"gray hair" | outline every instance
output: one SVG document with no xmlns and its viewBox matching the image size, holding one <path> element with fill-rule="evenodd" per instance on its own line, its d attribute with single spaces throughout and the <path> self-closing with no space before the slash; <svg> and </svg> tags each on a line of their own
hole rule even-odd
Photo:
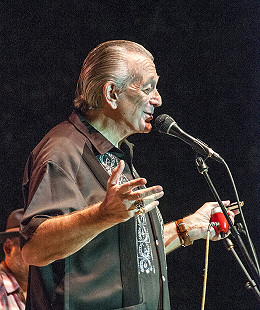
<svg viewBox="0 0 260 310">
<path fill-rule="evenodd" d="M 105 42 L 99 45 L 90 52 L 84 61 L 78 81 L 76 90 L 74 103 L 75 107 L 85 113 L 89 110 L 97 110 L 103 107 L 103 86 L 109 81 L 114 83 L 119 90 L 119 91 L 124 89 L 128 81 L 134 76 L 128 65 L 128 60 L 129 52 L 139 53 L 154 60 L 152 54 L 141 45 L 131 41 L 121 40 L 114 40 Z"/>
</svg>

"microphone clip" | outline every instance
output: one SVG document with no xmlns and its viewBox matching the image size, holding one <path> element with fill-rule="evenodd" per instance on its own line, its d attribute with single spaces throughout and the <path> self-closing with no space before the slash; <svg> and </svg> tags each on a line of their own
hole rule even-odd
<svg viewBox="0 0 260 310">
<path fill-rule="evenodd" d="M 196 157 L 196 160 L 195 160 L 197 168 L 199 172 L 199 173 L 203 174 L 208 171 L 208 167 L 206 163 L 205 162 L 202 157 Z"/>
</svg>

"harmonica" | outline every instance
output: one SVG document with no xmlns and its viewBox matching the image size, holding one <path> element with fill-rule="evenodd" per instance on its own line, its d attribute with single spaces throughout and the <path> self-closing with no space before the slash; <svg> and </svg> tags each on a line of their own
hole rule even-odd
<svg viewBox="0 0 260 310">
<path fill-rule="evenodd" d="M 227 210 L 231 211 L 234 210 L 238 209 L 238 203 L 237 202 L 233 202 L 235 203 L 231 203 L 228 207 L 227 205 Z M 244 201 L 240 201 L 240 206 L 242 207 L 244 205 Z"/>
</svg>

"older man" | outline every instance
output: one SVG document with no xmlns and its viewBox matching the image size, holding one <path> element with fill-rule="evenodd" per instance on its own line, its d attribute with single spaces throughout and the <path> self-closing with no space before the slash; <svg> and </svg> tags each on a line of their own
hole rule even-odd
<svg viewBox="0 0 260 310">
<path fill-rule="evenodd" d="M 156 87 L 158 79 L 152 55 L 142 46 L 133 42 L 119 40 L 102 43 L 90 52 L 83 65 L 76 90 L 75 109 L 69 119 L 55 127 L 46 135 L 33 151 L 26 166 L 23 184 L 26 204 L 22 227 L 23 257 L 31 266 L 27 305 L 27 309 L 97 309 L 170 309 L 168 292 L 165 253 L 182 245 L 188 245 L 197 239 L 205 237 L 212 209 L 217 203 L 206 203 L 195 214 L 164 226 L 158 207 L 159 200 L 164 194 L 161 185 L 145 188 L 146 180 L 139 177 L 132 164 L 132 146 L 126 139 L 129 135 L 137 133 L 149 133 L 152 127 L 151 123 L 155 109 L 163 104 Z"/>
</svg>

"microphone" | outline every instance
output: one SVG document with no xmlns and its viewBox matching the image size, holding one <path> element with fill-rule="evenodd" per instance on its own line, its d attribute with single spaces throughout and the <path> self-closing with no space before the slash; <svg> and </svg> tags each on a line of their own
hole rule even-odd
<svg viewBox="0 0 260 310">
<path fill-rule="evenodd" d="M 191 146 L 194 150 L 196 152 L 201 155 L 208 157 L 206 158 L 210 157 L 215 160 L 219 162 L 223 163 L 223 159 L 219 154 L 215 152 L 206 144 L 200 140 L 191 136 L 181 129 L 173 118 L 166 114 L 163 114 L 158 116 L 155 120 L 155 126 L 159 132 L 170 135 L 176 137 L 180 139 Z"/>
<path fill-rule="evenodd" d="M 223 212 L 222 211 L 221 207 L 217 206 L 218 207 L 214 207 L 211 214 L 210 222 L 216 224 L 213 226 L 217 234 L 220 234 L 223 239 L 226 233 L 227 235 L 227 233 L 229 229 L 229 225 L 227 221 Z"/>
</svg>

